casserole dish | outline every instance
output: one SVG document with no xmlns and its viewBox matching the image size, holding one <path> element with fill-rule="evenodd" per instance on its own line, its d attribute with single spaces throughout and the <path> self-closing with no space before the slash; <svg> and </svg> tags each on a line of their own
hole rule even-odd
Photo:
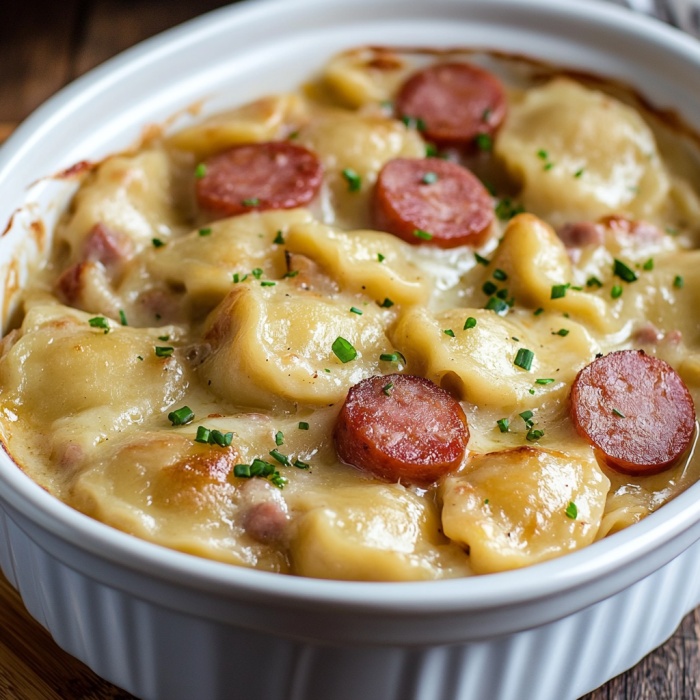
<svg viewBox="0 0 700 700">
<path fill-rule="evenodd" d="M 4 458 L 1 472 L 5 531 L 2 567 L 20 590 L 32 613 L 50 629 L 59 643 L 109 679 L 145 698 L 239 697 L 315 697 L 574 698 L 627 667 L 670 634 L 684 612 L 697 603 L 693 544 L 700 535 L 695 486 L 640 524 L 574 555 L 528 570 L 474 580 L 409 585 L 345 583 L 285 578 L 235 569 L 153 547 L 91 521 L 50 498 Z M 320 2 L 285 4 L 267 3 L 219 12 L 132 51 L 74 85 L 32 117 L 4 149 L 0 181 L 8 202 L 22 202 L 22 185 L 86 157 L 97 158 L 132 143 L 145 123 L 160 120 L 213 92 L 204 109 L 213 111 L 301 80 L 332 52 L 346 46 L 386 41 L 389 25 L 393 44 L 487 45 L 605 74 L 633 84 L 656 105 L 673 106 L 690 117 L 696 110 L 698 48 L 669 30 L 601 6 L 594 18 L 589 5 L 516 2 L 354 5 Z M 49 231 L 73 188 L 69 177 L 41 181 L 31 188 L 4 238 L 4 315 L 7 323 L 13 311 L 13 293 L 47 245 Z M 232 31 L 240 38 L 232 52 L 229 45 Z M 637 616 L 635 606 L 655 613 Z M 554 38 L 542 39 L 545 25 Z M 590 41 L 574 40 L 583 31 Z"/>
</svg>

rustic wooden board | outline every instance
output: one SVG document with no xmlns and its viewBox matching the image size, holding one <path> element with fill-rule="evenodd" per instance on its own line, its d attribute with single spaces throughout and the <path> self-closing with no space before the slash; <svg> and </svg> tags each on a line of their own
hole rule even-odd
<svg viewBox="0 0 700 700">
<path fill-rule="evenodd" d="M 26 0 L 15 2 L 0 0 L 2 11 L 0 25 L 0 142 L 6 138 L 19 121 L 63 85 L 113 55 L 150 36 L 226 3 L 220 0 L 47 0 Z M 19 596 L 0 574 L 0 700 L 135 700 L 131 695 L 100 679 L 80 662 L 58 648 L 46 631 L 28 615 Z M 700 700 L 700 614 L 699 609 L 686 617 L 678 631 L 669 641 L 634 668 L 587 696 L 582 700 Z"/>
</svg>

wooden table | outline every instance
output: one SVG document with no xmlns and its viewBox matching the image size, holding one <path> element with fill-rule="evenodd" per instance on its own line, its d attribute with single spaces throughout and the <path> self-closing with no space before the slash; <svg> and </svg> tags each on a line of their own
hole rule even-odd
<svg viewBox="0 0 700 700">
<path fill-rule="evenodd" d="M 224 4 L 218 0 L 25 0 L 18 2 L 0 1 L 0 142 L 29 113 L 62 86 L 113 55 L 150 36 Z M 133 700 L 133 696 L 101 680 L 81 663 L 58 648 L 45 630 L 28 615 L 18 595 L 0 575 L 0 700 Z M 687 617 L 673 638 L 634 668 L 588 696 L 584 700 L 700 700 L 700 614 L 699 609 Z"/>
</svg>

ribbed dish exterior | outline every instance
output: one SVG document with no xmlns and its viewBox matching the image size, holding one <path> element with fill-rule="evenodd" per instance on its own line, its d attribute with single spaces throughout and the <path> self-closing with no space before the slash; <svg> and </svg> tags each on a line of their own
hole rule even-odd
<svg viewBox="0 0 700 700">
<path fill-rule="evenodd" d="M 52 634 L 57 643 L 100 675 L 144 700 L 231 700 L 234 691 L 236 700 L 574 700 L 633 665 L 672 634 L 684 615 L 700 602 L 700 542 L 694 545 L 658 571 L 612 597 L 558 621 L 520 633 L 461 645 L 420 648 L 388 646 L 325 646 L 259 632 L 188 615 L 169 607 L 166 599 L 160 606 L 106 585 L 71 568 L 46 551 L 3 511 L 0 520 L 0 566 L 21 595 L 30 613 Z"/>
</svg>

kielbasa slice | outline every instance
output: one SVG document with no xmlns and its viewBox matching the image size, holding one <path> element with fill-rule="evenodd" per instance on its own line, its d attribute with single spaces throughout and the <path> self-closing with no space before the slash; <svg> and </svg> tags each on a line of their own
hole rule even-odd
<svg viewBox="0 0 700 700">
<path fill-rule="evenodd" d="M 501 124 L 506 114 L 506 97 L 500 82 L 491 74 L 476 66 L 464 63 L 443 63 L 426 68 L 412 75 L 401 88 L 396 101 L 397 110 L 402 116 L 422 121 L 422 127 L 426 138 L 441 145 L 460 145 L 472 142 L 479 134 L 492 135 Z"/>
<path fill-rule="evenodd" d="M 425 244 L 445 248 L 450 248 L 466 244 L 479 246 L 486 240 L 494 217 L 494 208 L 488 192 L 477 178 L 467 169 L 455 163 L 436 158 L 418 159 L 395 159 L 388 162 L 380 172 L 375 190 L 374 207 L 374 224 L 377 229 L 389 232 L 412 244 Z"/>
<path fill-rule="evenodd" d="M 368 378 L 351 388 L 337 421 L 334 432 L 334 440 L 337 452 L 342 461 L 387 480 L 423 483 L 431 483 L 459 467 L 465 454 L 469 436 L 466 418 L 461 406 L 449 394 L 429 380 L 414 376 L 395 374 Z"/>
<path fill-rule="evenodd" d="M 571 390 L 571 416 L 578 433 L 598 449 L 607 465 L 616 471 L 637 476 L 657 473 L 671 467 L 686 450 L 691 442 L 695 426 L 695 410 L 691 395 L 679 375 L 665 362 L 636 350 L 627 350 L 612 353 L 596 360 L 578 373 Z"/>
<path fill-rule="evenodd" d="M 204 164 L 204 176 L 196 183 L 196 194 L 201 207 L 221 216 L 234 216 L 255 210 L 288 209 L 305 205 L 311 201 L 319 189 L 322 179 L 322 165 L 315 154 L 301 146 L 287 142 L 268 142 L 237 146 L 209 158 Z"/>
</svg>

